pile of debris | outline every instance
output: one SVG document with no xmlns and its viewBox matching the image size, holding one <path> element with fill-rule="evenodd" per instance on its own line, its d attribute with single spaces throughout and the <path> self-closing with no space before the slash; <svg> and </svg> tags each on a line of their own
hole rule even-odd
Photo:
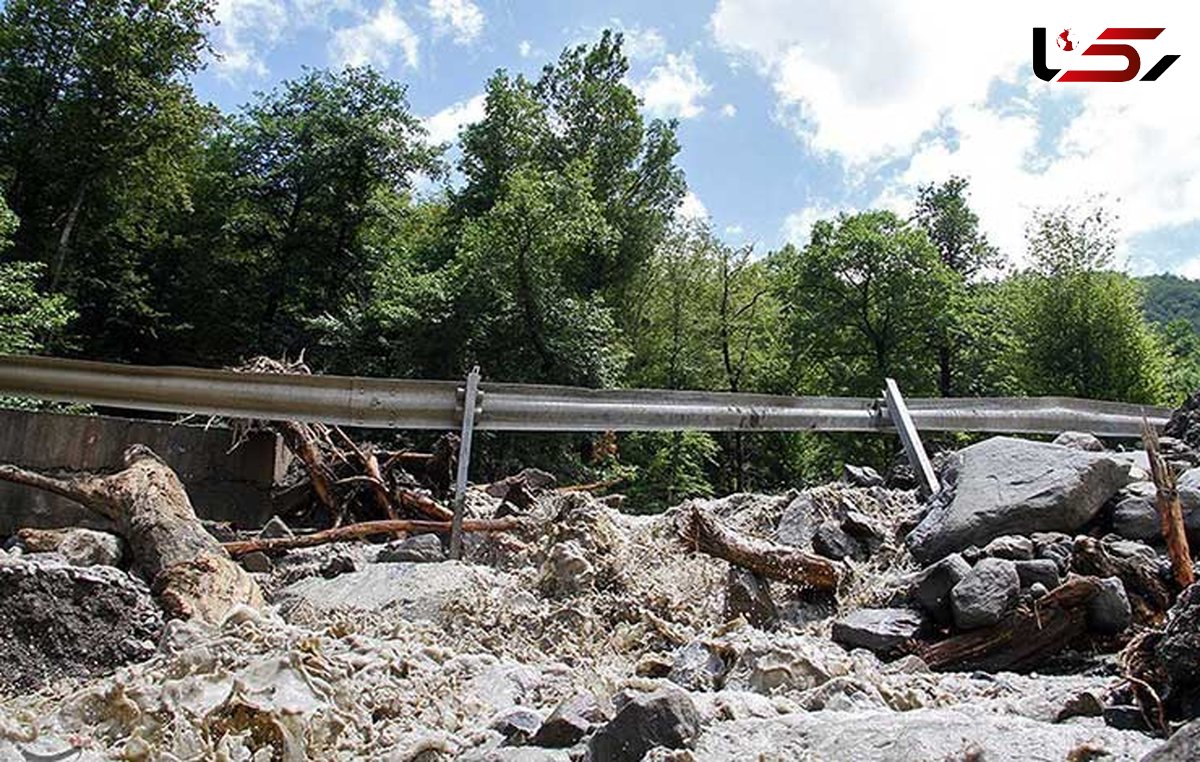
<svg viewBox="0 0 1200 762">
<path fill-rule="evenodd" d="M 72 497 L 115 519 L 122 536 L 22 530 L 0 551 L 0 636 L 10 655 L 0 676 L 0 757 L 176 759 L 624 760 L 747 759 L 1186 759 L 1175 750 L 1198 733 L 1194 724 L 1163 740 L 1200 710 L 1200 588 L 1180 585 L 1177 550 L 1164 539 L 1153 461 L 1137 453 L 1110 452 L 1091 436 L 1065 435 L 1053 444 L 994 437 L 949 455 L 939 464 L 944 490 L 925 503 L 913 491 L 889 488 L 871 469 L 848 467 L 838 483 L 777 495 L 743 494 L 686 502 L 658 516 L 628 516 L 585 490 L 556 490 L 550 476 L 533 471 L 470 491 L 464 561 L 446 560 L 446 523 L 398 499 L 387 513 L 372 482 L 332 479 L 343 525 L 318 531 L 294 530 L 278 517 L 252 537 L 198 521 L 171 470 L 149 452 L 135 450 L 120 474 L 62 480 L 7 468 L 0 476 Z M 1165 438 L 1158 446 L 1175 463 L 1178 516 L 1186 540 L 1200 541 L 1200 470 L 1184 442 Z M 368 471 L 374 453 L 345 445 L 345 462 Z M 438 504 L 438 492 L 419 483 L 407 485 L 423 504 Z M 383 484 L 394 499 L 400 471 L 387 470 Z"/>
</svg>

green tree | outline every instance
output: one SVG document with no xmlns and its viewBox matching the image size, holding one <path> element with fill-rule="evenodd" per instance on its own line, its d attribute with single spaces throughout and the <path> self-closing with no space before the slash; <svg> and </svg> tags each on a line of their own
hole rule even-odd
<svg viewBox="0 0 1200 762">
<path fill-rule="evenodd" d="M 18 227 L 17 219 L 0 196 L 0 354 L 33 353 L 42 350 L 45 340 L 57 338 L 73 316 L 62 295 L 47 296 L 38 291 L 36 285 L 45 267 L 40 263 L 18 262 L 8 261 L 12 235 Z"/>
<path fill-rule="evenodd" d="M 1181 404 L 1185 398 L 1200 389 L 1200 336 L 1187 318 L 1176 318 L 1157 328 L 1160 344 L 1168 355 L 1165 372 L 1165 402 L 1172 405 Z"/>
</svg>

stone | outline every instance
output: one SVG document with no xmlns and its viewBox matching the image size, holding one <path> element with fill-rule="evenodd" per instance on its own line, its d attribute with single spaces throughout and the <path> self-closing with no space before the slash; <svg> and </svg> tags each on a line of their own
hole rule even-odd
<svg viewBox="0 0 1200 762">
<path fill-rule="evenodd" d="M 710 691 L 719 690 L 723 685 L 725 675 L 728 670 L 728 666 L 719 654 L 702 641 L 696 639 L 676 651 L 667 679 L 689 691 Z"/>
<path fill-rule="evenodd" d="M 852 537 L 863 542 L 870 544 L 879 543 L 884 537 L 884 533 L 870 517 L 860 511 L 847 510 L 841 524 L 844 531 Z"/>
<path fill-rule="evenodd" d="M 149 658 L 156 652 L 155 644 L 163 626 L 163 616 L 144 581 L 126 572 L 107 565 L 80 567 L 69 565 L 54 554 L 36 554 L 20 558 L 6 557 L 0 565 L 0 636 L 4 657 L 0 662 L 0 694 L 10 691 L 28 692 L 63 677 L 86 678 L 112 671 L 115 667 Z"/>
<path fill-rule="evenodd" d="M 1163 744 L 1142 758 L 1140 762 L 1200 762 L 1200 718 L 1189 723 L 1178 730 Z"/>
<path fill-rule="evenodd" d="M 1027 535 L 1033 532 L 1075 532 L 1093 519 L 1103 506 L 1129 479 L 1128 467 L 1106 453 L 1084 452 L 1057 445 L 1005 437 L 994 437 L 958 451 L 954 457 L 954 480 L 933 499 L 931 509 L 905 540 L 916 560 L 926 564 L 972 545 L 982 546 L 998 537 L 1013 534 Z"/>
<path fill-rule="evenodd" d="M 1102 716 L 1106 725 L 1113 728 L 1126 731 L 1148 731 L 1149 727 L 1146 723 L 1143 710 L 1139 706 L 1124 704 L 1116 704 L 1104 707 Z"/>
<path fill-rule="evenodd" d="M 58 546 L 57 550 L 70 564 L 81 567 L 101 565 L 106 566 L 118 566 L 124 554 L 125 542 L 119 537 L 110 533 L 87 529 L 76 528 L 66 532 Z"/>
<path fill-rule="evenodd" d="M 1154 489 L 1149 489 L 1132 494 L 1120 500 L 1113 510 L 1113 531 L 1124 538 L 1132 540 L 1157 542 L 1161 540 L 1161 529 L 1158 517 Z M 1185 529 L 1190 539 L 1200 539 L 1200 490 L 1192 486 L 1178 488 Z"/>
<path fill-rule="evenodd" d="M 239 539 L 236 531 L 229 522 L 222 522 L 206 520 L 202 520 L 201 523 L 205 530 L 216 539 L 222 543 L 235 541 Z"/>
<path fill-rule="evenodd" d="M 1033 558 L 1033 541 L 1027 537 L 1016 535 L 1006 535 L 990 541 L 982 550 L 984 556 L 1006 559 L 1016 561 L 1028 560 Z"/>
<path fill-rule="evenodd" d="M 586 591 L 593 586 L 595 579 L 595 571 L 580 544 L 573 540 L 569 540 L 553 545 L 541 570 L 540 588 L 552 595 L 572 595 Z"/>
<path fill-rule="evenodd" d="M 967 630 L 996 624 L 1016 601 L 1019 593 L 1020 583 L 1014 562 L 1002 559 L 986 558 L 979 561 L 976 565 L 951 591 L 951 604 L 955 623 L 960 629 Z"/>
<path fill-rule="evenodd" d="M 271 558 L 261 551 L 254 551 L 243 555 L 238 559 L 245 570 L 254 573 L 269 573 L 274 569 L 274 564 Z"/>
<path fill-rule="evenodd" d="M 842 481 L 850 486 L 864 488 L 884 486 L 884 479 L 877 471 L 869 466 L 857 466 L 846 463 L 843 467 Z"/>
<path fill-rule="evenodd" d="M 414 535 L 400 540 L 392 541 L 379 550 L 376 560 L 380 562 L 436 562 L 445 560 L 446 555 L 441 541 L 437 535 L 430 533 Z"/>
<path fill-rule="evenodd" d="M 279 516 L 272 516 L 270 520 L 265 524 L 259 532 L 258 537 L 264 539 L 270 539 L 289 538 L 294 537 L 294 533 Z"/>
<path fill-rule="evenodd" d="M 553 748 L 563 748 L 573 746 L 584 738 L 597 725 L 606 721 L 607 716 L 590 693 L 579 693 L 562 701 L 545 720 L 530 741 L 534 746 Z"/>
<path fill-rule="evenodd" d="M 319 568 L 319 574 L 325 578 L 331 578 L 357 571 L 358 565 L 356 559 L 348 553 L 337 553 L 324 561 Z"/>
<path fill-rule="evenodd" d="M 683 749 L 691 747 L 700 733 L 701 721 L 695 706 L 687 695 L 677 690 L 659 690 L 652 693 L 636 693 L 630 696 L 614 717 L 593 735 L 588 744 L 591 760 L 611 762 L 639 762 L 651 748 Z"/>
<path fill-rule="evenodd" d="M 811 497 L 806 494 L 801 494 L 789 502 L 782 513 L 776 529 L 776 538 L 779 542 L 797 547 L 807 548 L 811 546 L 815 528 L 813 523 L 814 507 Z"/>
<path fill-rule="evenodd" d="M 971 571 L 971 567 L 960 554 L 954 553 L 916 574 L 910 594 L 910 599 L 929 615 L 938 625 L 946 626 L 954 622 L 950 604 L 950 591 Z"/>
<path fill-rule="evenodd" d="M 504 736 L 506 744 L 516 746 L 524 745 L 532 739 L 542 724 L 542 716 L 534 710 L 523 706 L 514 706 L 497 713 L 489 723 L 489 727 Z"/>
<path fill-rule="evenodd" d="M 1121 633 L 1132 624 L 1132 614 L 1131 605 L 1121 580 L 1115 576 L 1101 579 L 1101 592 L 1088 602 L 1087 611 L 1089 628 L 1099 633 L 1113 635 Z"/>
<path fill-rule="evenodd" d="M 834 521 L 824 521 L 817 527 L 812 538 L 812 549 L 818 554 L 834 560 L 839 560 L 858 557 L 862 551 L 860 545 L 852 538 Z"/>
<path fill-rule="evenodd" d="M 1041 599 L 1047 595 L 1049 591 L 1049 588 L 1041 582 L 1034 582 L 1029 586 L 1028 590 L 1031 597 L 1035 600 Z"/>
<path fill-rule="evenodd" d="M 1156 657 L 1171 678 L 1172 684 L 1182 688 L 1188 688 L 1200 685 L 1200 583 L 1194 583 L 1180 594 L 1168 614 L 1167 625 L 1154 650 Z"/>
<path fill-rule="evenodd" d="M 1053 589 L 1059 585 L 1060 575 L 1057 564 L 1051 559 L 1033 559 L 1014 562 L 1021 587 L 1030 587 L 1035 584 L 1040 584 L 1047 590 Z"/>
<path fill-rule="evenodd" d="M 846 648 L 865 648 L 881 656 L 892 655 L 922 632 L 925 628 L 925 618 L 920 612 L 905 608 L 874 609 L 866 608 L 857 610 L 835 621 L 832 627 L 832 640 Z"/>
<path fill-rule="evenodd" d="M 1077 450 L 1093 452 L 1102 452 L 1106 449 L 1102 441 L 1093 435 L 1089 433 L 1071 431 L 1061 432 L 1053 441 L 1053 444 L 1062 446 Z"/>
<path fill-rule="evenodd" d="M 750 571 L 736 565 L 731 564 L 728 572 L 725 593 L 724 615 L 727 622 L 742 616 L 753 626 L 763 629 L 773 626 L 778 620 L 778 613 L 770 595 L 770 588 L 767 581 Z"/>
</svg>

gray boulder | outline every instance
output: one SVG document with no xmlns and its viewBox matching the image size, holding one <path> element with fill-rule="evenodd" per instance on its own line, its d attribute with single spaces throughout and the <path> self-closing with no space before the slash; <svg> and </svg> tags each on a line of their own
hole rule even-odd
<svg viewBox="0 0 1200 762">
<path fill-rule="evenodd" d="M 797 547 L 806 548 L 810 546 L 815 529 L 813 522 L 814 506 L 811 497 L 806 494 L 801 494 L 796 497 L 784 508 L 776 529 L 776 537 L 779 542 Z"/>
<path fill-rule="evenodd" d="M 517 746 L 527 743 L 532 739 L 542 724 L 542 716 L 532 709 L 518 705 L 502 710 L 492 718 L 489 727 L 504 736 L 506 744 Z"/>
<path fill-rule="evenodd" d="M 1168 741 L 1142 758 L 1140 762 L 1200 762 L 1200 718 L 1182 727 L 1173 734 Z"/>
<path fill-rule="evenodd" d="M 1155 491 L 1152 484 L 1140 483 L 1137 490 L 1128 490 L 1129 494 L 1118 502 L 1113 511 L 1113 532 L 1127 539 L 1145 541 L 1157 541 L 1161 539 L 1161 530 L 1157 513 Z M 1194 486 L 1179 486 L 1178 490 L 1185 528 L 1189 538 L 1200 538 L 1200 489 Z"/>
<path fill-rule="evenodd" d="M 1046 590 L 1051 590 L 1059 585 L 1060 573 L 1057 564 L 1052 559 L 1033 559 L 1014 562 L 1020 583 L 1022 588 L 1030 587 L 1035 584 L 1042 584 Z"/>
<path fill-rule="evenodd" d="M 770 595 L 770 588 L 767 581 L 750 571 L 731 563 L 726 582 L 724 615 L 727 621 L 742 617 L 753 626 L 764 629 L 774 625 L 778 620 L 778 613 Z"/>
<path fill-rule="evenodd" d="M 851 486 L 865 488 L 875 487 L 884 485 L 884 479 L 876 470 L 868 466 L 858 466 L 849 464 L 845 464 L 843 468 L 842 481 Z"/>
<path fill-rule="evenodd" d="M 1059 445 L 1082 451 L 1097 452 L 1102 452 L 1106 449 L 1102 441 L 1090 433 L 1071 431 L 1061 432 L 1053 441 L 1053 444 Z"/>
<path fill-rule="evenodd" d="M 951 590 L 951 604 L 955 623 L 960 629 L 967 630 L 996 624 L 1008 609 L 1017 601 L 1020 585 L 1015 563 L 1004 559 L 984 558 Z"/>
<path fill-rule="evenodd" d="M 294 533 L 279 516 L 273 516 L 262 528 L 257 535 L 263 539 L 274 539 L 294 537 Z"/>
<path fill-rule="evenodd" d="M 960 554 L 954 553 L 919 572 L 914 579 L 910 595 L 910 599 L 934 619 L 939 625 L 946 626 L 952 623 L 953 619 L 950 603 L 950 591 L 971 571 L 971 567 Z"/>
<path fill-rule="evenodd" d="M 1016 561 L 1032 559 L 1034 552 L 1033 543 L 1030 538 L 1017 535 L 1006 535 L 993 540 L 984 547 L 982 552 L 984 556 L 994 557 Z"/>
<path fill-rule="evenodd" d="M 660 690 L 652 693 L 636 693 L 629 696 L 614 718 L 595 733 L 589 741 L 589 751 L 592 760 L 610 762 L 639 762 L 651 748 L 660 747 L 671 749 L 683 749 L 692 746 L 701 729 L 700 716 L 690 698 L 680 690 Z"/>
<path fill-rule="evenodd" d="M 849 558 L 856 558 L 861 555 L 862 549 L 858 542 L 848 535 L 837 522 L 830 520 L 821 523 L 816 529 L 812 538 L 812 548 L 814 552 L 827 558 L 840 561 Z"/>
<path fill-rule="evenodd" d="M 274 564 L 271 558 L 261 551 L 255 551 L 242 555 L 238 560 L 246 571 L 253 573 L 269 573 L 274 569 Z"/>
<path fill-rule="evenodd" d="M 957 452 L 952 483 L 935 499 L 927 515 L 906 539 L 914 558 L 925 564 L 972 545 L 982 546 L 1003 535 L 1056 531 L 1072 533 L 1091 520 L 1105 503 L 1128 481 L 1128 466 L 1105 454 L 1078 451 L 1063 446 L 997 436 Z"/>
<path fill-rule="evenodd" d="M 590 693 L 581 693 L 570 697 L 560 703 L 546 719 L 533 737 L 531 743 L 536 746 L 554 748 L 563 748 L 575 745 L 580 741 L 597 725 L 605 721 L 609 718 Z"/>
<path fill-rule="evenodd" d="M 925 629 L 925 618 L 920 612 L 905 608 L 887 608 L 883 609 L 859 609 L 834 622 L 832 629 L 832 640 L 847 649 L 864 648 L 882 656 L 893 655 Z"/>
<path fill-rule="evenodd" d="M 721 689 L 728 667 L 722 657 L 702 641 L 696 639 L 676 651 L 667 679 L 690 691 L 712 691 Z"/>
<path fill-rule="evenodd" d="M 1089 602 L 1087 608 L 1088 626 L 1097 633 L 1115 635 L 1123 631 L 1132 624 L 1132 614 L 1131 605 L 1121 580 L 1115 576 L 1101 579 L 1101 592 Z"/>
<path fill-rule="evenodd" d="M 445 554 L 442 543 L 435 534 L 419 534 L 389 543 L 379 550 L 376 561 L 383 562 L 437 562 L 445 559 Z"/>
<path fill-rule="evenodd" d="M 66 532 L 56 550 L 73 566 L 118 566 L 124 554 L 124 541 L 118 536 L 105 532 L 88 529 L 76 528 Z"/>
</svg>

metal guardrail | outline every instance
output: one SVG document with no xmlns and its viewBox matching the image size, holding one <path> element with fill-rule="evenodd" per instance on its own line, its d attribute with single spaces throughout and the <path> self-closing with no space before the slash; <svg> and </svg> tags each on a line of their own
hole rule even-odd
<svg viewBox="0 0 1200 762">
<path fill-rule="evenodd" d="M 175 367 L 147 367 L 41 357 L 0 356 L 0 393 L 129 409 L 261 419 L 290 419 L 379 428 L 453 429 L 461 425 L 463 386 L 460 382 L 264 374 Z M 482 382 L 474 427 L 481 430 L 562 432 L 652 430 L 881 432 L 894 430 L 883 400 L 870 398 L 796 397 L 671 390 L 596 390 L 568 387 Z M 950 431 L 1053 434 L 1073 428 L 1104 436 L 1139 437 L 1143 416 L 1156 426 L 1164 425 L 1171 412 L 1166 408 L 1068 398 L 907 398 L 914 426 L 923 431 Z"/>
</svg>

